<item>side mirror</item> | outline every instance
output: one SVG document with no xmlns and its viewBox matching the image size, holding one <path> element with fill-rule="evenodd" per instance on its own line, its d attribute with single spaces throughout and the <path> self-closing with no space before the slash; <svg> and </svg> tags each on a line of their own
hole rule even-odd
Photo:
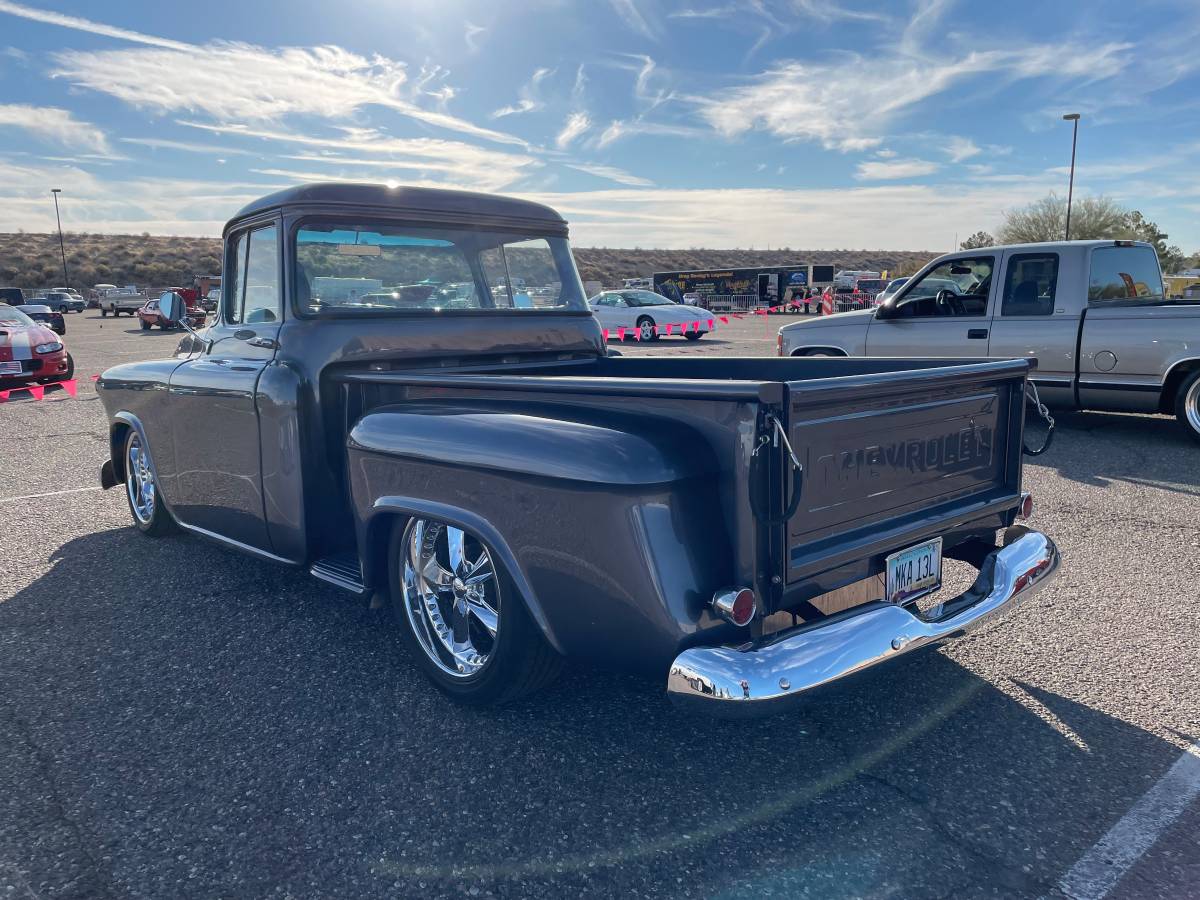
<svg viewBox="0 0 1200 900">
<path fill-rule="evenodd" d="M 164 319 L 173 324 L 177 324 L 186 317 L 186 308 L 182 297 L 172 291 L 162 295 L 159 301 L 159 310 Z"/>
<path fill-rule="evenodd" d="M 886 320 L 898 317 L 898 307 L 893 298 L 890 298 L 876 308 L 874 318 L 881 320 Z"/>
</svg>

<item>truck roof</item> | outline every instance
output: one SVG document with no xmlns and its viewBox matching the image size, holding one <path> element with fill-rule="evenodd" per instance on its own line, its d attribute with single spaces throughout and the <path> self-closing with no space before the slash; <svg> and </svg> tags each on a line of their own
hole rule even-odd
<svg viewBox="0 0 1200 900">
<path fill-rule="evenodd" d="M 545 205 L 521 199 L 485 193 L 417 187 L 359 183 L 312 183 L 285 189 L 258 199 L 245 206 L 231 219 L 230 224 L 249 216 L 278 208 L 297 207 L 342 212 L 359 209 L 377 210 L 400 215 L 411 213 L 449 223 L 466 222 L 473 224 L 518 225 L 535 226 L 565 235 L 567 223 L 556 211 Z"/>
<path fill-rule="evenodd" d="M 975 253 L 987 251 L 1005 250 L 1016 251 L 1045 251 L 1051 248 L 1062 247 L 1085 249 L 1093 247 L 1121 245 L 1152 246 L 1144 241 L 1136 241 L 1112 239 L 1094 239 L 1088 240 L 1054 241 L 1015 244 L 1001 244 L 967 250 L 956 250 L 943 256 L 954 256 L 966 253 Z"/>
</svg>

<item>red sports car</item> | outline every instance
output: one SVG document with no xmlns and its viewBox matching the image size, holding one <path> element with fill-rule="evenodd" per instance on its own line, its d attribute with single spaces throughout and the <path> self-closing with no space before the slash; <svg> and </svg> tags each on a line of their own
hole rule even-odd
<svg viewBox="0 0 1200 900">
<path fill-rule="evenodd" d="M 47 327 L 33 320 L 18 309 L 5 304 L 0 304 L 0 390 L 32 382 L 46 382 L 68 380 L 74 376 L 74 363 L 59 337 Z"/>
<path fill-rule="evenodd" d="M 150 330 L 155 324 L 164 330 L 174 328 L 173 324 L 167 321 L 160 313 L 160 298 L 147 301 L 137 312 L 142 331 Z M 206 313 L 201 309 L 188 306 L 187 311 L 187 321 L 195 330 L 204 327 L 206 323 Z"/>
</svg>

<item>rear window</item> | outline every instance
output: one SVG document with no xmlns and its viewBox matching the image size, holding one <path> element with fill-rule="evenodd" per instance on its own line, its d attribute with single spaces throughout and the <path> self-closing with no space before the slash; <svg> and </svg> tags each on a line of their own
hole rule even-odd
<svg viewBox="0 0 1200 900">
<path fill-rule="evenodd" d="M 1120 305 L 1160 302 L 1164 299 L 1164 288 L 1156 254 L 1150 247 L 1143 246 L 1121 247 L 1098 247 L 1092 253 L 1088 298 L 1090 303 Z"/>
<path fill-rule="evenodd" d="M 315 315 L 339 314 L 440 313 L 486 310 L 519 312 L 542 310 L 586 310 L 580 281 L 566 239 L 477 230 L 420 228 L 369 222 L 357 225 L 307 222 L 296 235 L 297 305 L 303 313 Z"/>
</svg>

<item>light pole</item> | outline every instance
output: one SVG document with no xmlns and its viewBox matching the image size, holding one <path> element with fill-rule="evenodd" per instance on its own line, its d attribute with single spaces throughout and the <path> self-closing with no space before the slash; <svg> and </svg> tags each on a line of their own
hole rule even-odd
<svg viewBox="0 0 1200 900">
<path fill-rule="evenodd" d="M 62 190 L 54 187 L 51 191 L 55 203 L 56 217 L 64 277 L 64 287 L 69 287 L 69 280 L 65 255 L 65 248 L 61 224 L 61 219 L 59 214 L 58 195 Z"/>
<path fill-rule="evenodd" d="M 1073 181 L 1075 164 L 1078 123 L 1081 114 L 1075 113 L 1066 114 L 1062 117 L 1064 121 L 1071 121 L 1073 124 L 1073 132 L 1068 201 L 1065 232 L 1064 240 L 1069 240 L 1071 211 L 1073 195 Z"/>
</svg>

